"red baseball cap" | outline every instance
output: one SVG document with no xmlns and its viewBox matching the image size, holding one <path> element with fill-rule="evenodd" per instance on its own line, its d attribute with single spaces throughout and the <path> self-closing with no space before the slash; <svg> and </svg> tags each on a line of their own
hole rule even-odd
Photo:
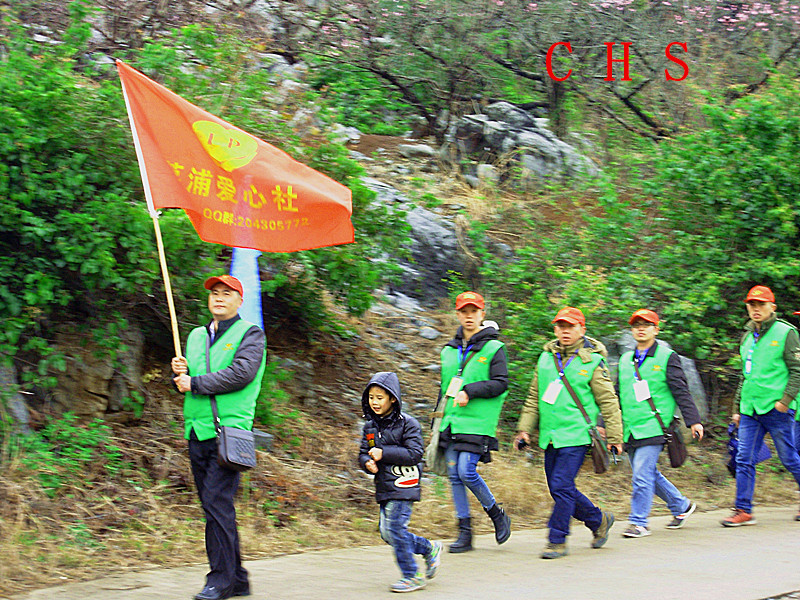
<svg viewBox="0 0 800 600">
<path fill-rule="evenodd" d="M 765 286 L 757 285 L 750 289 L 745 300 L 745 302 L 753 300 L 765 302 L 775 302 L 775 298 L 771 289 Z"/>
<path fill-rule="evenodd" d="M 639 309 L 633 313 L 629 320 L 629 324 L 633 323 L 636 318 L 641 319 L 646 321 L 655 325 L 659 325 L 659 318 L 657 314 L 653 311 L 646 309 Z"/>
<path fill-rule="evenodd" d="M 469 291 L 459 294 L 456 298 L 455 309 L 459 310 L 465 306 L 471 304 L 482 310 L 485 308 L 484 298 L 478 293 Z"/>
<path fill-rule="evenodd" d="M 585 327 L 585 318 L 582 312 L 578 308 L 572 307 L 565 307 L 559 311 L 551 323 L 555 323 L 558 321 L 565 321 L 574 324 L 578 324 Z"/>
<path fill-rule="evenodd" d="M 216 284 L 221 283 L 238 292 L 243 298 L 243 287 L 240 281 L 235 277 L 228 275 L 223 275 L 219 276 L 214 276 L 207 279 L 204 284 L 205 289 L 211 290 Z"/>
</svg>

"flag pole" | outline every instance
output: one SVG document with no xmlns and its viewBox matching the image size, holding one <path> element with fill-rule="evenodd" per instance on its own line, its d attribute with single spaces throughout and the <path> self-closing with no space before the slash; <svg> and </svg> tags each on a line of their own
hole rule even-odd
<svg viewBox="0 0 800 600">
<path fill-rule="evenodd" d="M 175 357 L 181 357 L 182 355 L 176 314 L 169 275 L 166 261 L 165 254 L 158 217 L 156 215 L 153 220 L 162 274 L 169 311 L 175 352 Z"/>
<path fill-rule="evenodd" d="M 128 115 L 145 195 L 148 209 L 153 221 L 161 269 L 169 311 L 175 352 L 175 357 L 182 357 L 179 332 L 176 314 L 163 243 L 159 222 L 159 214 L 154 205 L 143 155 L 124 80 L 120 73 L 120 81 Z M 117 66 L 119 71 L 123 61 L 116 60 Z"/>
</svg>

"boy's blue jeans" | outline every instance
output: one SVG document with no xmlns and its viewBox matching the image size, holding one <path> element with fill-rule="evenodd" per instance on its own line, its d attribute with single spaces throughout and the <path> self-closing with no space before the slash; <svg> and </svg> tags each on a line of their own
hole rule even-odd
<svg viewBox="0 0 800 600">
<path fill-rule="evenodd" d="M 774 408 L 765 414 L 741 415 L 738 430 L 739 441 L 736 459 L 737 463 L 736 476 L 736 493 L 735 508 L 751 513 L 755 482 L 755 449 L 760 447 L 766 432 L 771 435 L 779 458 L 784 466 L 794 477 L 800 489 L 800 458 L 794 445 L 792 431 L 793 425 L 791 416 L 787 413 L 781 413 Z"/>
<path fill-rule="evenodd" d="M 659 445 L 648 445 L 629 449 L 628 453 L 632 470 L 632 484 L 631 511 L 629 517 L 629 522 L 646 528 L 654 494 L 663 500 L 672 514 L 676 516 L 685 512 L 690 507 L 690 501 L 657 469 L 657 461 L 663 446 Z"/>
<path fill-rule="evenodd" d="M 573 517 L 582 522 L 592 531 L 598 530 L 602 521 L 602 512 L 583 494 L 576 487 L 575 480 L 587 453 L 588 446 L 570 446 L 556 449 L 551 444 L 545 451 L 545 473 L 550 493 L 555 502 L 548 524 L 549 530 L 549 542 L 558 544 L 564 543 L 570 531 L 570 519 Z"/>
<path fill-rule="evenodd" d="M 451 486 L 454 504 L 457 518 L 461 519 L 470 517 L 470 510 L 466 490 L 469 489 L 476 497 L 484 509 L 490 509 L 495 503 L 495 499 L 485 482 L 477 472 L 476 468 L 481 455 L 476 453 L 458 451 L 451 445 L 446 448 L 446 458 L 449 478 Z"/>
<path fill-rule="evenodd" d="M 432 545 L 430 541 L 423 537 L 415 535 L 408 531 L 408 525 L 412 511 L 412 501 L 404 500 L 390 500 L 380 504 L 380 515 L 379 526 L 381 538 L 394 549 L 396 561 L 404 577 L 414 577 L 417 573 L 417 565 L 414 554 L 427 555 L 432 551 Z"/>
</svg>

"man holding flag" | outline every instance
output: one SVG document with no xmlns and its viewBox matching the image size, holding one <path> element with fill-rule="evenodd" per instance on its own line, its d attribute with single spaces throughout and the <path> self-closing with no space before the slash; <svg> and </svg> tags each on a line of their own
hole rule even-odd
<svg viewBox="0 0 800 600">
<path fill-rule="evenodd" d="M 185 393 L 184 408 L 185 434 L 188 444 L 192 471 L 206 520 L 205 543 L 210 568 L 204 589 L 195 596 L 195 600 L 217 600 L 250 594 L 247 570 L 242 567 L 234 501 L 239 482 L 239 472 L 218 465 L 216 431 L 209 396 L 214 394 L 218 406 L 220 425 L 252 430 L 256 403 L 265 366 L 265 336 L 260 328 L 241 319 L 237 311 L 242 303 L 243 288 L 239 280 L 228 275 L 206 279 L 204 286 L 209 290 L 208 306 L 213 318 L 209 324 L 195 329 L 190 333 L 186 347 L 186 358 L 179 356 L 173 358 L 171 364 L 178 390 Z"/>
<path fill-rule="evenodd" d="M 217 446 L 209 395 L 216 395 L 222 424 L 251 429 L 265 364 L 265 340 L 263 330 L 239 317 L 244 289 L 240 280 L 232 276 L 213 277 L 205 281 L 213 322 L 190 332 L 186 348 L 186 359 L 182 357 L 176 315 L 158 218 L 158 208 L 182 208 L 203 241 L 266 252 L 291 252 L 354 242 L 351 193 L 347 187 L 293 159 L 282 151 L 194 105 L 119 60 L 117 64 L 149 212 L 152 217 L 172 327 L 175 356 L 172 361 L 175 385 L 186 394 L 184 409 L 192 470 L 206 517 L 206 547 L 211 568 L 204 589 L 194 597 L 198 600 L 215 600 L 250 594 L 247 572 L 242 568 L 233 502 L 239 479 L 238 473 L 221 468 L 216 462 Z M 255 293 L 260 294 L 256 274 Z M 210 368 L 206 368 L 206 353 L 210 359 Z"/>
</svg>

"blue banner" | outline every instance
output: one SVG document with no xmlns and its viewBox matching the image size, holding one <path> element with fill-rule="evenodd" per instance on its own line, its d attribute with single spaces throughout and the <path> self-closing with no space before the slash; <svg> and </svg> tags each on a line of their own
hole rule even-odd
<svg viewBox="0 0 800 600">
<path fill-rule="evenodd" d="M 259 326 L 263 330 L 263 319 L 258 261 L 261 251 L 247 248 L 233 248 L 230 274 L 240 280 L 244 289 L 243 303 L 239 311 L 240 316 L 245 320 Z"/>
</svg>

